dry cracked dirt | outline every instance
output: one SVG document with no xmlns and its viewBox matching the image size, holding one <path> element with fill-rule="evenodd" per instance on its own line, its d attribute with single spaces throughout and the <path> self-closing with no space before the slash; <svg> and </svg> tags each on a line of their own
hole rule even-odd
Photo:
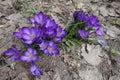
<svg viewBox="0 0 120 80">
<path fill-rule="evenodd" d="M 32 14 L 29 7 L 33 6 L 38 12 L 42 11 L 47 15 L 53 18 L 60 25 L 64 28 L 73 20 L 72 15 L 72 14 L 75 10 L 75 9 L 71 0 L 0 0 L 0 80 L 120 80 L 120 0 L 76 0 L 77 10 L 83 10 L 83 11 L 95 14 L 99 18 L 102 25 L 105 31 L 105 35 L 104 38 L 107 42 L 108 46 L 107 47 L 108 51 L 107 49 L 97 44 L 87 44 L 73 46 L 70 50 L 66 50 L 64 47 L 60 49 L 60 54 L 61 55 L 49 57 L 51 56 L 41 56 L 38 61 L 37 64 L 42 70 L 43 71 L 43 75 L 38 77 L 32 76 L 28 69 L 29 65 L 22 62 L 17 61 L 11 64 L 7 61 L 7 59 L 2 56 L 3 52 L 12 45 L 15 44 L 20 48 L 23 46 L 19 40 L 17 39 L 12 35 L 14 31 L 17 31 L 19 27 L 25 26 L 29 26 L 31 25 L 28 19 Z M 111 51 L 111 49 L 113 49 L 116 51 Z M 86 51 L 86 47 L 88 51 L 87 53 Z M 117 53 L 114 52 L 117 51 Z"/>
</svg>

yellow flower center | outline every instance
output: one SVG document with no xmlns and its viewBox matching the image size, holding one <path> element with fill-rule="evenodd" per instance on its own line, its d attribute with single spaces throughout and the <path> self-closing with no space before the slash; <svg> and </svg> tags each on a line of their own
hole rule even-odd
<svg viewBox="0 0 120 80">
<path fill-rule="evenodd" d="M 34 39 L 34 35 L 32 34 L 30 34 L 30 36 L 33 40 Z"/>
<path fill-rule="evenodd" d="M 85 35 L 86 34 L 82 34 L 83 38 Z"/>
<path fill-rule="evenodd" d="M 39 23 L 42 24 L 42 20 L 40 20 Z"/>
<path fill-rule="evenodd" d="M 48 48 L 49 51 L 51 52 L 53 49 L 52 48 Z"/>
<path fill-rule="evenodd" d="M 43 48 L 46 48 L 46 46 L 47 45 L 43 44 Z"/>
<path fill-rule="evenodd" d="M 28 57 L 31 58 L 34 56 L 32 54 L 28 54 Z"/>
<path fill-rule="evenodd" d="M 58 37 L 61 33 L 59 32 L 57 32 Z"/>
</svg>

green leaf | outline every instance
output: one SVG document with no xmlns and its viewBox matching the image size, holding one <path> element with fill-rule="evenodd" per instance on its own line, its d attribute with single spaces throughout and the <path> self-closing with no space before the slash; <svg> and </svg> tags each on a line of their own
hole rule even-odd
<svg viewBox="0 0 120 80">
<path fill-rule="evenodd" d="M 118 54 L 118 51 L 114 49 L 111 49 L 111 53 L 114 55 Z"/>
<path fill-rule="evenodd" d="M 73 54 L 72 58 L 75 60 L 78 60 L 79 58 L 77 54 Z"/>
<path fill-rule="evenodd" d="M 42 52 L 39 48 L 39 51 L 37 48 L 37 52 L 39 56 L 43 56 L 44 52 L 43 54 L 43 50 Z"/>
<path fill-rule="evenodd" d="M 108 21 L 111 23 L 111 24 L 120 26 L 120 18 L 116 18 L 118 19 Z"/>
</svg>

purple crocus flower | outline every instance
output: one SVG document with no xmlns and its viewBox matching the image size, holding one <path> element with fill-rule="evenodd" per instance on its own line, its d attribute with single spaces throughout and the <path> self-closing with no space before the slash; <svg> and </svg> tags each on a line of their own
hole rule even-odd
<svg viewBox="0 0 120 80">
<path fill-rule="evenodd" d="M 56 30 L 57 32 L 56 37 L 62 37 L 67 33 L 65 32 L 67 31 L 63 30 L 62 29 L 59 25 Z"/>
<path fill-rule="evenodd" d="M 88 17 L 88 14 L 84 13 L 85 12 L 80 12 L 78 15 L 78 20 L 80 21 L 84 21 L 85 23 Z"/>
<path fill-rule="evenodd" d="M 64 38 L 60 37 L 55 37 L 54 40 L 55 42 L 59 42 Z"/>
<path fill-rule="evenodd" d="M 27 27 L 23 27 L 19 29 L 19 32 L 15 32 L 13 33 L 15 37 L 16 36 L 18 38 L 19 38 L 23 39 L 24 43 L 28 44 L 32 44 L 33 42 L 39 38 L 41 30 L 39 28 L 31 27 L 32 28 Z"/>
<path fill-rule="evenodd" d="M 66 32 L 67 31 L 63 30 L 62 29 L 59 25 L 56 30 L 56 35 L 54 39 L 56 43 L 57 42 L 61 41 L 64 36 L 65 36 Z"/>
<path fill-rule="evenodd" d="M 86 22 L 87 19 L 89 15 L 87 13 L 80 11 L 75 11 L 73 14 L 74 19 L 78 19 L 77 20 Z"/>
<path fill-rule="evenodd" d="M 35 13 L 33 18 L 29 18 L 30 21 L 34 24 L 36 24 L 40 26 L 44 26 L 46 22 L 46 16 L 42 13 L 44 12 L 41 12 L 38 14 Z"/>
<path fill-rule="evenodd" d="M 4 56 L 11 56 L 9 59 L 10 63 L 11 62 L 15 60 L 18 60 L 19 56 L 19 51 L 14 44 L 13 46 L 6 51 L 4 52 Z"/>
<path fill-rule="evenodd" d="M 102 27 L 98 26 L 100 27 L 96 27 L 95 30 L 95 35 L 98 36 L 103 36 L 104 31 Z"/>
<path fill-rule="evenodd" d="M 85 22 L 86 22 L 86 24 L 90 27 L 95 27 L 100 26 L 98 18 L 94 15 L 92 15 L 88 17 Z"/>
<path fill-rule="evenodd" d="M 48 46 L 44 51 L 45 54 L 50 55 L 55 55 L 59 54 L 59 51 L 57 45 L 52 41 L 51 40 L 48 44 Z"/>
<path fill-rule="evenodd" d="M 88 30 L 78 30 L 78 33 L 83 40 L 85 40 L 88 36 L 90 31 Z"/>
<path fill-rule="evenodd" d="M 36 65 L 32 65 L 30 68 L 30 70 L 32 73 L 32 74 L 36 76 L 43 75 L 43 73 Z"/>
<path fill-rule="evenodd" d="M 48 44 L 48 42 L 43 41 L 41 42 L 43 43 L 39 44 L 40 50 L 45 50 L 47 48 Z"/>
<path fill-rule="evenodd" d="M 23 28 L 26 28 L 28 27 L 25 27 L 21 28 L 20 27 L 18 32 L 14 32 L 13 35 L 18 38 L 22 38 L 22 33 Z"/>
<path fill-rule="evenodd" d="M 77 18 L 80 11 L 74 11 L 73 15 L 74 19 L 78 19 Z"/>
<path fill-rule="evenodd" d="M 48 17 L 46 21 L 45 28 L 47 28 L 56 29 L 57 27 L 57 25 L 55 21 L 49 18 Z"/>
<path fill-rule="evenodd" d="M 51 37 L 55 37 L 56 33 L 55 29 L 48 27 L 50 28 L 46 28 L 45 30 L 45 34 L 47 38 Z"/>
<path fill-rule="evenodd" d="M 28 62 L 34 62 L 38 60 L 37 54 L 36 50 L 35 50 L 30 47 L 29 47 L 25 53 L 24 52 L 24 56 L 22 56 L 21 55 L 20 60 Z"/>
</svg>

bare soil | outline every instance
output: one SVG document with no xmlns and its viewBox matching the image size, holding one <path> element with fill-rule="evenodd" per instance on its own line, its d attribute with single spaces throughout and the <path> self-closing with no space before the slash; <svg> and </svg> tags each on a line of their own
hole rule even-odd
<svg viewBox="0 0 120 80">
<path fill-rule="evenodd" d="M 75 10 L 75 9 L 71 0 L 0 0 L 0 80 L 120 80 L 120 26 L 120 22 L 116 24 L 111 24 L 114 22 L 118 19 L 120 19 L 120 1 L 118 0 L 73 0 L 75 1 L 78 8 L 77 10 L 82 10 L 89 13 L 94 14 L 99 17 L 101 23 L 105 30 L 105 36 L 104 38 L 107 42 L 108 46 L 106 47 L 105 48 L 97 44 L 87 44 L 87 48 L 88 52 L 86 52 L 86 44 L 73 46 L 70 50 L 66 50 L 64 45 L 60 50 L 60 54 L 61 55 L 49 57 L 51 56 L 40 56 L 39 60 L 37 64 L 42 70 L 43 71 L 43 75 L 38 77 L 32 76 L 28 69 L 30 64 L 28 64 L 21 62 L 17 61 L 11 64 L 9 64 L 6 57 L 5 59 L 2 55 L 5 50 L 10 47 L 14 44 L 18 46 L 19 49 L 23 46 L 19 40 L 17 39 L 12 35 L 14 31 L 17 31 L 19 27 L 25 26 L 29 26 L 31 25 L 28 19 L 32 14 L 31 7 L 35 7 L 35 8 L 37 12 L 42 11 L 47 15 L 54 19 L 58 24 L 64 28 L 70 24 L 73 21 L 72 14 Z M 115 49 L 117 52 L 117 54 L 112 54 L 109 49 Z"/>
</svg>

